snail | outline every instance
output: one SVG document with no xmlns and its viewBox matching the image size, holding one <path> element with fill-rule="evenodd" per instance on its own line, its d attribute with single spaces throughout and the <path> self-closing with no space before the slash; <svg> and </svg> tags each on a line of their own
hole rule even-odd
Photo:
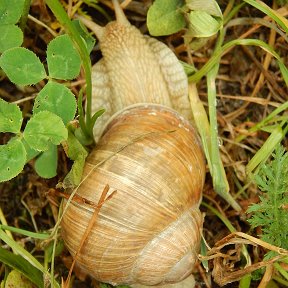
<svg viewBox="0 0 288 288">
<path fill-rule="evenodd" d="M 105 113 L 97 122 L 94 128 L 94 135 L 96 140 L 98 140 L 108 119 L 117 112 L 132 104 L 143 103 L 153 103 L 162 105 L 173 108 L 188 120 L 192 119 L 191 107 L 188 97 L 188 84 L 186 75 L 182 66 L 179 62 L 177 58 L 167 46 L 161 42 L 148 36 L 144 36 L 136 27 L 131 25 L 120 7 L 118 1 L 113 0 L 117 21 L 113 21 L 109 23 L 104 27 L 99 26 L 83 17 L 78 16 L 82 22 L 95 33 L 100 43 L 100 47 L 103 58 L 94 65 L 92 69 L 92 73 L 94 97 L 92 107 L 92 112 L 96 112 L 100 107 L 105 109 Z"/>
<path fill-rule="evenodd" d="M 84 169 L 83 180 L 77 190 L 76 194 L 89 202 L 97 203 L 107 183 L 111 189 L 107 192 L 117 191 L 100 209 L 97 219 L 77 257 L 77 264 L 92 277 L 100 281 L 114 285 L 125 284 L 134 285 L 141 284 L 149 286 L 180 282 L 191 274 L 199 251 L 203 218 L 199 209 L 205 177 L 205 160 L 198 134 L 191 121 L 190 104 L 188 98 L 186 76 L 176 57 L 165 45 L 154 39 L 144 36 L 128 22 L 117 1 L 113 1 L 118 21 L 110 23 L 104 28 L 96 28 L 88 20 L 82 21 L 93 30 L 100 41 L 103 57 L 93 68 L 94 83 L 96 96 L 97 109 L 104 106 L 108 112 L 98 125 L 96 132 L 97 144 L 87 159 Z M 73 201 L 66 207 L 68 201 L 64 200 L 63 204 L 67 209 L 62 219 L 61 231 L 65 244 L 73 257 L 76 253 L 94 210 L 91 206 Z"/>
</svg>

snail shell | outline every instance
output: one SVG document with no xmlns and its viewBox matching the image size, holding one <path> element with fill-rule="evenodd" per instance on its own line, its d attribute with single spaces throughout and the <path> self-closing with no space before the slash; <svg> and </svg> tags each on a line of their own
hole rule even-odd
<svg viewBox="0 0 288 288">
<path fill-rule="evenodd" d="M 114 117 L 106 128 L 95 150 L 89 156 L 84 169 L 83 182 L 77 190 L 77 195 L 97 203 L 106 184 L 111 187 L 111 191 L 117 190 L 116 194 L 102 206 L 95 224 L 77 258 L 78 265 L 99 281 L 115 284 L 136 284 L 153 285 L 178 282 L 190 275 L 199 250 L 202 222 L 202 218 L 199 207 L 205 174 L 205 163 L 199 139 L 194 127 L 174 110 L 158 105 L 138 105 L 126 109 Z M 62 236 L 69 251 L 74 256 L 93 213 L 94 208 L 71 201 L 62 221 Z M 89 177 L 85 178 L 90 173 Z"/>
</svg>

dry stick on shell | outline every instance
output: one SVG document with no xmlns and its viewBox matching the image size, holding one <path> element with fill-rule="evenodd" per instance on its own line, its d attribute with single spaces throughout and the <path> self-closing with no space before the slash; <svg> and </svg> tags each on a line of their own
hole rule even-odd
<svg viewBox="0 0 288 288">
<path fill-rule="evenodd" d="M 107 193 L 108 193 L 110 188 L 108 184 L 107 184 L 102 192 L 101 196 L 96 207 L 95 208 L 94 212 L 83 235 L 79 246 L 74 257 L 68 276 L 65 283 L 64 284 L 64 288 L 69 288 L 70 286 L 70 281 L 73 269 L 77 260 L 77 258 L 81 250 L 84 245 L 87 238 L 92 228 L 95 224 L 96 223 L 99 212 L 104 203 L 113 197 L 117 191 L 115 190 L 109 195 L 107 197 Z"/>
</svg>

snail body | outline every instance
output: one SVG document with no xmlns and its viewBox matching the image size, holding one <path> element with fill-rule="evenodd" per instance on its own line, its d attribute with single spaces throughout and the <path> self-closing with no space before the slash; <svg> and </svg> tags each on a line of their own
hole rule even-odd
<svg viewBox="0 0 288 288">
<path fill-rule="evenodd" d="M 192 117 L 188 97 L 187 79 L 183 69 L 175 56 L 165 45 L 154 39 L 144 36 L 128 22 L 117 1 L 113 0 L 117 21 L 110 23 L 105 27 L 99 27 L 82 18 L 85 25 L 94 31 L 100 42 L 103 58 L 93 67 L 94 111 L 105 108 L 106 112 L 97 124 L 94 133 L 97 145 L 87 159 L 84 169 L 83 180 L 77 190 L 77 195 L 90 202 L 97 203 L 105 186 L 109 185 L 111 191 L 118 191 L 101 208 L 96 221 L 77 257 L 77 264 L 90 275 L 100 281 L 113 284 L 141 284 L 150 286 L 178 282 L 190 275 L 197 258 L 201 236 L 202 218 L 199 208 L 205 176 L 205 162 L 198 134 L 191 122 Z M 74 257 L 94 211 L 93 207 L 72 201 L 67 208 L 61 223 L 63 239 L 70 253 Z"/>
<path fill-rule="evenodd" d="M 93 99 L 92 112 L 96 112 L 100 108 L 104 108 L 106 112 L 96 123 L 94 130 L 95 139 L 98 140 L 109 118 L 119 111 L 130 105 L 141 103 L 151 103 L 158 104 L 173 108 L 188 120 L 192 119 L 190 103 L 188 97 L 188 82 L 183 68 L 174 54 L 166 45 L 159 41 L 150 37 L 144 35 L 135 27 L 131 25 L 125 16 L 117 1 L 113 1 L 117 20 L 109 23 L 103 28 L 81 16 L 80 18 L 96 35 L 99 40 L 103 58 L 94 65 L 92 69 L 93 88 L 94 94 Z"/>
</svg>

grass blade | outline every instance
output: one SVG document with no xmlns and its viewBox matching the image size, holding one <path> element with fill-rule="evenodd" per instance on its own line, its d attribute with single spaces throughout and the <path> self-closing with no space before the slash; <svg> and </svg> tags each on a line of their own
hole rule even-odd
<svg viewBox="0 0 288 288">
<path fill-rule="evenodd" d="M 236 211 L 240 211 L 242 209 L 239 205 L 229 193 L 229 185 L 226 176 L 222 161 L 221 161 L 219 148 L 218 133 L 217 121 L 216 104 L 217 103 L 216 96 L 216 87 L 215 82 L 218 71 L 219 65 L 215 65 L 207 74 L 208 102 L 209 109 L 210 129 L 210 136 L 211 146 L 210 151 L 211 167 L 210 169 L 213 181 L 213 185 L 216 192 L 218 194 L 230 204 Z"/>
<path fill-rule="evenodd" d="M 288 34 L 288 20 L 284 17 L 282 16 L 263 2 L 262 1 L 248 0 L 243 0 L 247 3 L 261 11 L 270 17 Z"/>
<path fill-rule="evenodd" d="M 284 133 L 281 127 L 279 126 L 278 125 L 270 135 L 263 145 L 257 152 L 249 162 L 246 167 L 247 174 L 251 176 L 252 171 L 261 163 L 265 161 L 271 154 L 275 149 L 275 148 L 280 142 L 283 138 L 284 137 Z"/>
<path fill-rule="evenodd" d="M 22 257 L 18 255 L 16 255 L 9 251 L 0 247 L 0 262 L 1 262 L 16 270 L 20 272 L 32 282 L 38 286 L 36 287 L 44 287 L 44 284 L 43 275 L 40 270 L 39 270 L 32 265 L 26 260 Z"/>
<path fill-rule="evenodd" d="M 12 248 L 15 253 L 17 253 L 23 258 L 31 265 L 43 273 L 42 276 L 44 278 L 51 279 L 51 283 L 52 281 L 55 288 L 60 288 L 59 284 L 54 280 L 56 279 L 52 279 L 51 278 L 49 274 L 45 269 L 41 263 L 33 256 L 21 246 L 7 235 L 3 230 L 0 230 L 0 239 L 4 241 L 8 246 Z"/>
<path fill-rule="evenodd" d="M 5 230 L 6 230 L 23 235 L 29 237 L 36 239 L 46 240 L 46 239 L 50 238 L 50 234 L 46 233 L 37 233 L 33 232 L 18 228 L 11 226 L 5 225 L 1 225 L 0 223 L 0 229 Z"/>
<path fill-rule="evenodd" d="M 274 50 L 271 46 L 264 42 L 260 40 L 254 39 L 236 39 L 238 40 L 233 40 L 229 42 L 224 45 L 219 49 L 200 70 L 193 75 L 189 76 L 188 80 L 191 82 L 195 82 L 196 83 L 212 69 L 214 65 L 216 65 L 219 61 L 221 57 L 225 54 L 232 48 L 238 45 L 251 46 L 258 46 L 272 55 L 277 59 L 279 64 L 280 63 L 285 66 L 281 58 Z"/>
</svg>

